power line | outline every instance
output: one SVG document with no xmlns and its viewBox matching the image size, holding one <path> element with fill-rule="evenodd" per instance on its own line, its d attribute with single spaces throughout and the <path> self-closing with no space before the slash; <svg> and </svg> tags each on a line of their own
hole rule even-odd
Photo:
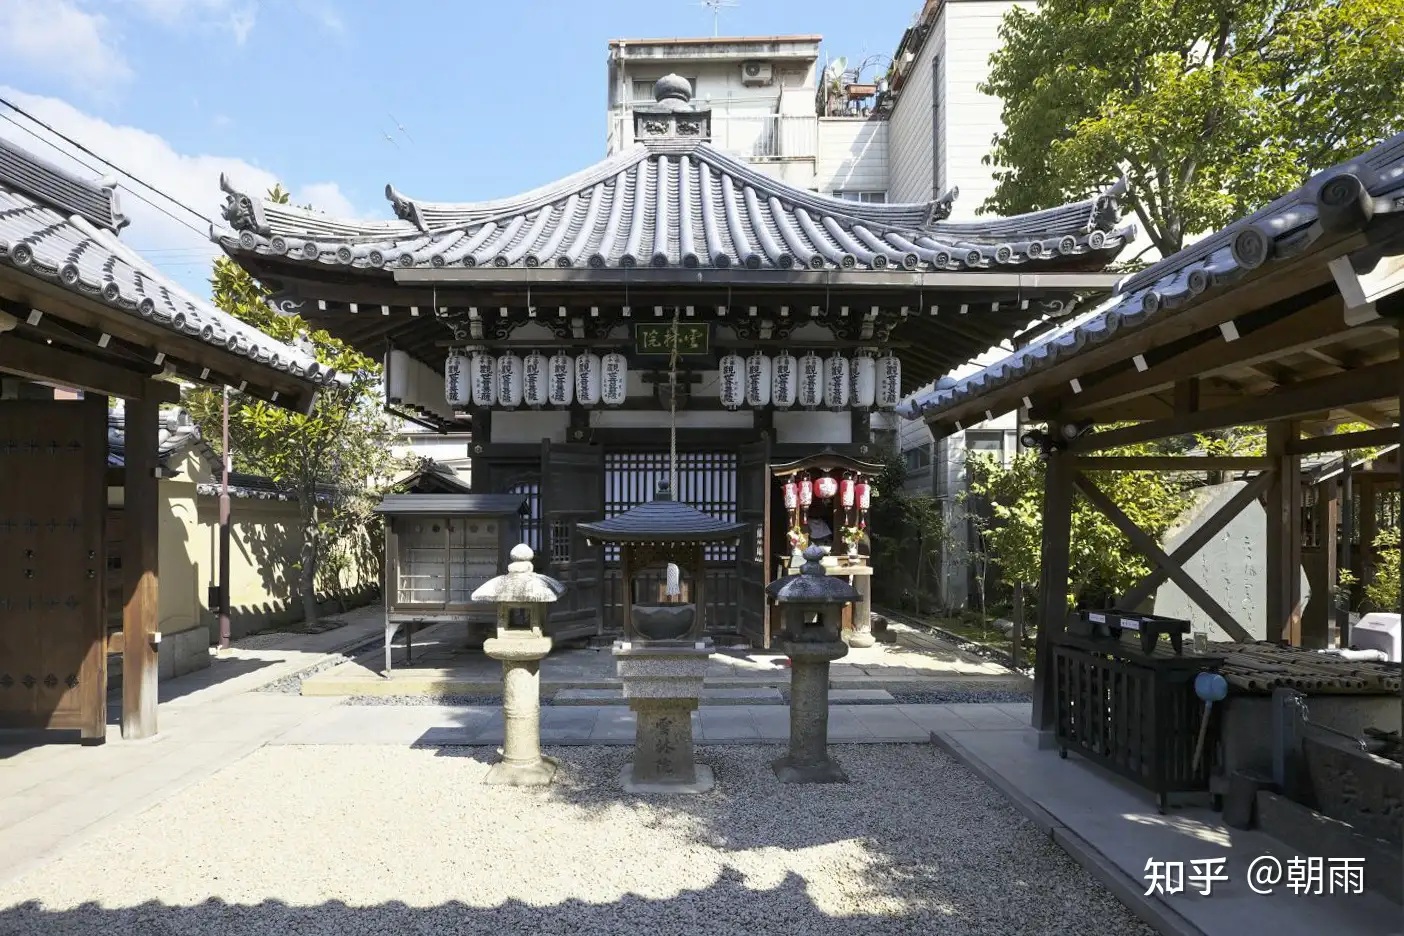
<svg viewBox="0 0 1404 936">
<path fill-rule="evenodd" d="M 101 156 L 77 141 L 29 113 L 4 97 L 0 97 L 0 103 L 107 166 L 169 201 L 204 222 L 208 226 L 214 225 L 211 219 L 153 185 Z M 137 198 L 203 237 L 206 233 L 172 214 L 164 208 L 141 196 L 139 192 L 131 191 Z M 13 119 L 6 117 L 12 123 L 20 127 Z M 40 139 L 33 131 L 29 131 L 36 139 Z M 72 154 L 64 154 L 74 158 Z M 97 171 L 88 166 L 91 171 Z"/>
</svg>

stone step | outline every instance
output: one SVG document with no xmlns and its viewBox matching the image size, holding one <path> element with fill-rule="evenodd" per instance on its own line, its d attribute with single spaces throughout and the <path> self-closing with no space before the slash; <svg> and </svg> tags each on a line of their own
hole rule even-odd
<svg viewBox="0 0 1404 936">
<path fill-rule="evenodd" d="M 828 696 L 830 704 L 894 703 L 895 701 L 890 693 L 884 689 L 836 689 L 830 688 Z"/>
<path fill-rule="evenodd" d="M 779 689 L 771 687 L 731 688 L 705 687 L 700 700 L 700 705 L 712 705 L 785 704 Z M 602 689 L 568 688 L 559 690 L 553 697 L 552 702 L 556 706 L 571 705 L 625 705 L 626 701 L 622 689 Z"/>
</svg>

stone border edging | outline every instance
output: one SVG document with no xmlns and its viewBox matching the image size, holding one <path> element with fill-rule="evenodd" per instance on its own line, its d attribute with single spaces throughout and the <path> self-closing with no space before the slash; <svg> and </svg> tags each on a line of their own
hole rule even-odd
<svg viewBox="0 0 1404 936">
<path fill-rule="evenodd" d="M 1000 775 L 957 741 L 933 730 L 930 737 L 932 743 L 967 767 L 1001 794 L 1085 870 L 1098 880 L 1124 905 L 1140 919 L 1163 936 L 1207 936 L 1204 932 L 1159 898 L 1146 896 L 1137 881 L 1125 873 L 1090 843 L 1058 821 L 1053 815 L 1010 784 Z"/>
</svg>

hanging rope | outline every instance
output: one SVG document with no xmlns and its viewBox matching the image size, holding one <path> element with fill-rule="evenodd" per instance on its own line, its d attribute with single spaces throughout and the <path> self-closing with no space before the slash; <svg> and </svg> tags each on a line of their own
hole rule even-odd
<svg viewBox="0 0 1404 936">
<path fill-rule="evenodd" d="M 676 421 L 677 375 L 679 359 L 679 308 L 675 306 L 672 320 L 669 381 L 670 393 L 670 489 L 674 500 L 680 500 L 678 486 L 677 461 L 677 432 Z"/>
</svg>

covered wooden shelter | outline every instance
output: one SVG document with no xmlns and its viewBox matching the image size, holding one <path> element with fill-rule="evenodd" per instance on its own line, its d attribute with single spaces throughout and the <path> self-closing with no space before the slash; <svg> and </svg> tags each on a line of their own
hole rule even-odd
<svg viewBox="0 0 1404 936">
<path fill-rule="evenodd" d="M 226 386 L 281 406 L 306 412 L 319 388 L 337 379 L 308 354 L 272 339 L 187 292 L 118 240 L 126 223 L 113 187 L 78 178 L 7 142 L 0 145 L 0 729 L 77 729 L 86 742 L 105 740 L 108 652 L 123 654 L 122 736 L 131 739 L 156 733 L 159 628 L 157 550 L 159 405 L 179 400 L 180 381 Z M 121 629 L 109 635 L 105 620 L 106 522 L 109 484 L 124 487 L 121 542 Z M 108 399 L 125 399 L 123 468 L 108 470 Z"/>
<path fill-rule="evenodd" d="M 1264 208 L 1118 284 L 1113 299 L 957 384 L 917 400 L 908 416 L 925 419 L 938 437 L 993 415 L 1021 409 L 1028 421 L 1047 424 L 1030 438 L 1047 458 L 1034 722 L 1044 730 L 1053 724 L 1049 652 L 1068 618 L 1070 515 L 1075 493 L 1097 506 L 1157 568 L 1119 602 L 1119 607 L 1132 610 L 1167 580 L 1175 583 L 1237 642 L 1251 639 L 1242 625 L 1183 570 L 1183 565 L 1254 498 L 1265 501 L 1268 519 L 1265 563 L 1267 638 L 1312 647 L 1325 646 L 1325 625 L 1303 630 L 1301 585 L 1303 456 L 1400 442 L 1400 319 L 1404 312 L 1404 135 L 1399 135 L 1352 160 L 1321 173 Z M 1250 484 L 1169 556 L 1102 492 L 1095 479 L 1100 471 L 1243 471 L 1251 474 Z M 1266 425 L 1268 453 L 1262 457 L 1124 457 L 1097 454 L 1119 446 L 1247 425 Z M 1361 421 L 1374 428 L 1340 435 L 1335 427 Z"/>
<path fill-rule="evenodd" d="M 680 77 L 659 80 L 653 101 L 635 112 L 637 145 L 566 178 L 521 195 L 472 203 L 432 202 L 387 189 L 393 220 L 338 219 L 241 193 L 225 182 L 227 227 L 214 235 L 231 257 L 276 292 L 275 302 L 370 355 L 385 355 L 392 406 L 427 426 L 472 430 L 473 486 L 477 493 L 522 493 L 532 504 L 526 535 L 545 571 L 569 587 L 555 612 L 594 622 L 596 632 L 621 630 L 625 602 L 617 556 L 586 544 L 577 526 L 645 504 L 667 467 L 669 410 L 677 409 L 678 498 L 723 521 L 753 522 L 779 544 L 785 531 L 766 531 L 770 464 L 800 459 L 827 448 L 858 460 L 875 454 L 874 436 L 902 397 L 1049 315 L 1066 315 L 1109 290 L 1117 278 L 1103 271 L 1134 233 L 1120 222 L 1118 185 L 1082 202 L 1018 217 L 957 223 L 947 220 L 955 193 L 921 204 L 858 204 L 791 187 L 711 145 L 711 113 Z M 707 551 L 708 620 L 764 643 L 764 592 L 771 558 L 762 550 L 717 546 Z M 681 369 L 673 392 L 666 372 L 672 363 Z"/>
</svg>

